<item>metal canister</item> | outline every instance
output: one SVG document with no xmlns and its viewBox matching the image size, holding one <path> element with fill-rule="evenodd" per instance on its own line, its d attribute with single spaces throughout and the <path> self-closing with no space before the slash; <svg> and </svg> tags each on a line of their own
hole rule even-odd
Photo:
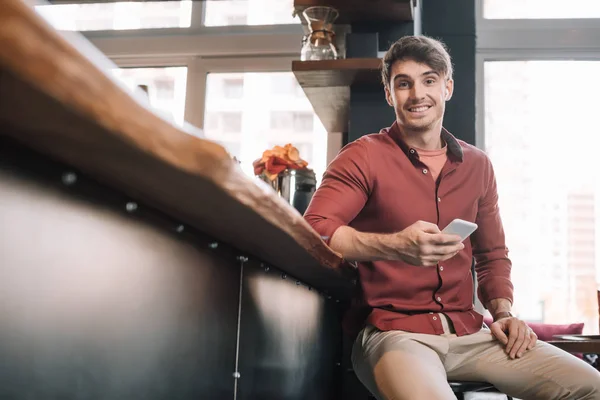
<svg viewBox="0 0 600 400">
<path fill-rule="evenodd" d="M 309 204 L 316 189 L 316 177 L 314 171 L 307 169 L 300 169 L 296 170 L 292 169 L 288 169 L 279 174 L 278 179 L 279 182 L 277 191 L 279 195 L 287 201 L 303 215 Z"/>
<path fill-rule="evenodd" d="M 314 172 L 309 169 L 289 169 L 280 173 L 277 178 L 272 181 L 263 176 L 257 177 L 269 184 L 279 196 L 283 198 L 295 208 L 297 209 L 299 213 L 304 214 L 309 204 L 316 189 L 316 177 Z"/>
</svg>

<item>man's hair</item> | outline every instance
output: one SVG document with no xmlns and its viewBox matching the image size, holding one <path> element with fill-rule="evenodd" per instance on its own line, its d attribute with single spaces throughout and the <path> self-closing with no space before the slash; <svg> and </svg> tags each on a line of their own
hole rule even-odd
<svg viewBox="0 0 600 400">
<path fill-rule="evenodd" d="M 383 84 L 386 88 L 390 88 L 391 71 L 393 63 L 400 60 L 412 60 L 418 63 L 426 64 L 436 72 L 448 79 L 452 79 L 453 70 L 451 58 L 445 45 L 441 41 L 425 36 L 405 36 L 393 43 L 383 58 L 381 71 Z"/>
</svg>

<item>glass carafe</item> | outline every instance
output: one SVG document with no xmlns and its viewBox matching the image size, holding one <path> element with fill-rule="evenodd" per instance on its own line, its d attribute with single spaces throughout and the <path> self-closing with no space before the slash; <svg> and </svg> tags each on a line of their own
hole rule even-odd
<svg viewBox="0 0 600 400">
<path fill-rule="evenodd" d="M 321 6 L 314 6 L 306 9 L 302 12 L 302 16 L 306 24 L 304 27 L 306 34 L 303 38 L 303 44 L 301 52 L 301 61 L 318 60 L 329 60 L 338 58 L 338 52 L 335 43 L 335 34 L 333 30 L 333 23 L 337 18 L 339 14 L 337 10 L 331 7 Z"/>
</svg>

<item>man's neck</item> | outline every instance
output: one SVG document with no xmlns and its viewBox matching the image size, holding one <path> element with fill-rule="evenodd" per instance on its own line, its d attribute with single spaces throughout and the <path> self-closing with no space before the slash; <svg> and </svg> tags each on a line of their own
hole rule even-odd
<svg viewBox="0 0 600 400">
<path fill-rule="evenodd" d="M 400 132 L 404 140 L 408 146 L 417 148 L 425 150 L 434 150 L 441 149 L 444 144 L 441 138 L 441 126 L 435 128 L 427 131 L 412 131 L 408 130 L 401 126 L 400 127 Z"/>
</svg>

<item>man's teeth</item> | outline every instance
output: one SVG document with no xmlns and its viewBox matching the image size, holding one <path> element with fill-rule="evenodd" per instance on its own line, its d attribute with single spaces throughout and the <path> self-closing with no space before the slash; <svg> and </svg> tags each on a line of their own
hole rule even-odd
<svg viewBox="0 0 600 400">
<path fill-rule="evenodd" d="M 421 112 L 425 111 L 431 107 L 428 106 L 421 106 L 423 107 L 412 108 L 408 109 L 412 112 Z"/>
</svg>

